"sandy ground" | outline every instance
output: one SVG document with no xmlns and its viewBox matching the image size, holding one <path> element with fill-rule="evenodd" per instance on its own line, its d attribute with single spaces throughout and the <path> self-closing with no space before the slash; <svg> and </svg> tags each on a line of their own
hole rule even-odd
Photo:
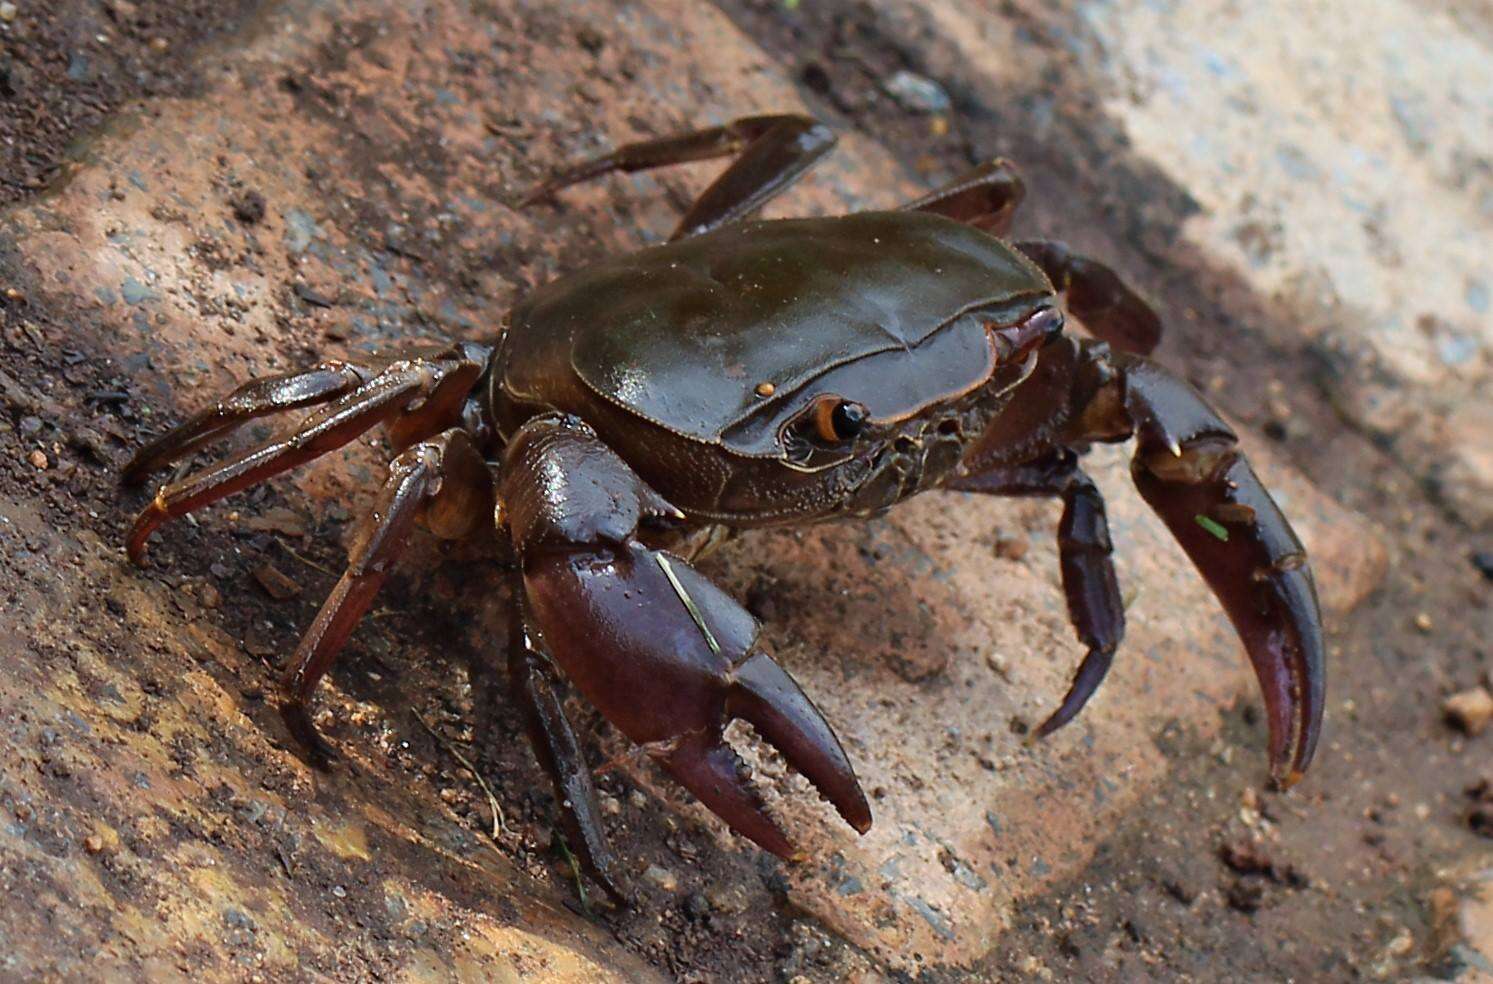
<svg viewBox="0 0 1493 984">
<path fill-rule="evenodd" d="M 1493 25 L 1478 5 L 1374 2 L 1374 17 L 1274 4 L 750 2 L 392 4 L 327 0 L 232 6 L 20 1 L 0 8 L 0 135 L 7 163 L 0 226 L 0 555 L 3 559 L 0 800 L 0 973 L 10 976 L 249 979 L 1010 980 L 1035 979 L 1351 979 L 1493 975 L 1493 737 L 1468 735 L 1443 720 L 1446 697 L 1489 685 L 1493 558 L 1488 235 L 1493 219 Z M 706 566 L 766 623 L 768 641 L 838 729 L 873 800 L 877 826 L 859 839 L 748 733 L 733 733 L 808 860 L 787 866 L 729 835 L 578 701 L 571 708 L 600 777 L 609 822 L 640 894 L 630 911 L 584 896 L 552 834 L 553 804 L 503 693 L 501 563 L 488 546 L 417 543 L 320 694 L 321 723 L 344 756 L 329 776 L 302 763 L 269 704 L 278 668 L 334 578 L 383 466 L 375 439 L 167 529 L 144 572 L 127 566 L 119 544 L 138 495 L 119 490 L 113 473 L 144 437 L 249 376 L 422 337 L 485 339 L 523 293 L 565 271 L 660 238 L 713 167 L 607 180 L 524 210 L 515 194 L 559 161 L 642 136 L 782 108 L 810 111 L 842 134 L 836 154 L 768 214 L 821 214 L 892 205 L 997 153 L 1018 160 L 1032 189 L 1019 226 L 1104 257 L 1158 302 L 1169 323 L 1160 355 L 1229 413 L 1313 554 L 1332 631 L 1328 726 L 1316 769 L 1289 795 L 1265 791 L 1260 704 L 1228 624 L 1130 485 L 1123 448 L 1089 458 L 1109 504 L 1131 629 L 1112 678 L 1079 723 L 1032 749 L 1021 736 L 1053 704 L 1078 656 L 1057 586 L 1053 504 L 929 494 L 874 522 L 745 537 Z M 493 808 L 459 754 L 496 793 Z"/>
</svg>

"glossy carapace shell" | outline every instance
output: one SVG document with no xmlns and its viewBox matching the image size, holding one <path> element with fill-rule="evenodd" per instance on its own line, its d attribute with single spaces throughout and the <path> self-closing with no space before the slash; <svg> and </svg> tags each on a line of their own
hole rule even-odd
<svg viewBox="0 0 1493 984">
<path fill-rule="evenodd" d="M 977 229 L 933 214 L 884 212 L 827 218 L 763 221 L 728 225 L 715 232 L 608 260 L 539 288 L 514 310 L 494 364 L 491 396 L 495 418 L 506 431 L 536 413 L 552 409 L 579 415 L 648 480 L 677 488 L 690 478 L 661 478 L 665 470 L 729 468 L 704 454 L 781 463 L 786 457 L 780 429 L 815 397 L 828 393 L 864 404 L 883 426 L 960 398 L 989 381 L 996 361 L 986 324 L 1017 322 L 1053 297 L 1044 274 L 1022 254 Z M 696 447 L 663 447 L 683 440 Z"/>
</svg>

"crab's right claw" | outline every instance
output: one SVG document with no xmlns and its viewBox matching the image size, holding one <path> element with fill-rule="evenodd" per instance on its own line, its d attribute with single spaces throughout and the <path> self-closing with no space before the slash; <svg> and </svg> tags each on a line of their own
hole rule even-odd
<svg viewBox="0 0 1493 984">
<path fill-rule="evenodd" d="M 741 834 L 777 856 L 792 858 L 794 849 L 766 809 L 743 764 L 723 738 L 724 726 L 735 717 L 746 721 L 816 787 L 850 825 L 863 833 L 871 824 L 870 808 L 849 761 L 828 723 L 789 675 L 757 645 L 757 625 L 748 613 L 685 562 L 632 541 L 604 555 L 527 558 L 524 575 L 530 607 L 550 654 L 576 686 L 610 721 L 647 751 L 699 800 Z"/>
<path fill-rule="evenodd" d="M 731 719 L 746 720 L 861 833 L 871 826 L 870 808 L 849 760 L 826 720 L 789 675 L 758 645 L 759 625 L 737 602 L 683 560 L 637 540 L 638 526 L 678 518 L 678 513 L 578 422 L 535 420 L 520 430 L 510 445 L 502 492 L 506 522 L 519 552 L 527 615 L 544 650 L 571 682 L 614 726 L 640 745 L 696 797 L 738 832 L 772 853 L 789 859 L 794 849 L 768 812 L 722 732 Z"/>
<path fill-rule="evenodd" d="M 1126 409 L 1135 426 L 1137 449 L 1131 473 L 1143 498 L 1164 521 L 1224 607 L 1243 642 L 1262 689 L 1269 727 L 1269 755 L 1273 779 L 1282 789 L 1298 782 L 1313 758 L 1322 727 L 1325 699 L 1324 636 L 1316 590 L 1303 546 L 1238 447 L 1234 433 L 1186 383 L 1150 361 L 1123 356 Z"/>
</svg>

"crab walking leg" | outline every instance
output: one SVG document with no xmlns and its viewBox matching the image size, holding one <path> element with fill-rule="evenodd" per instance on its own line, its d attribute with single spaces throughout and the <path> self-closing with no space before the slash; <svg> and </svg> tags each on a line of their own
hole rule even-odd
<svg viewBox="0 0 1493 984">
<path fill-rule="evenodd" d="M 1137 357 L 1117 356 L 1124 411 L 1138 439 L 1131 474 L 1143 498 L 1161 517 L 1223 605 L 1245 645 L 1262 687 L 1269 721 L 1272 774 L 1283 788 L 1298 781 L 1311 761 L 1320 735 L 1324 707 L 1325 669 L 1323 630 L 1314 582 L 1302 543 L 1239 449 L 1236 435 L 1188 384 L 1152 362 Z"/>
<path fill-rule="evenodd" d="M 1139 355 L 1148 355 L 1159 342 L 1164 329 L 1157 313 L 1110 268 L 1098 262 L 1073 252 L 1063 243 L 1050 241 L 1020 241 L 1012 244 L 1041 267 L 1057 290 L 1066 294 L 1065 305 L 1093 334 L 1123 351 Z"/>
<path fill-rule="evenodd" d="M 339 361 L 327 361 L 309 369 L 250 380 L 213 405 L 197 413 L 138 451 L 124 469 L 121 478 L 127 484 L 138 484 L 149 474 L 205 445 L 228 435 L 245 423 L 271 414 L 325 403 L 368 381 L 374 374 L 365 367 Z"/>
<path fill-rule="evenodd" d="M 1061 576 L 1070 619 L 1087 652 L 1069 690 L 1057 710 L 1033 731 L 1033 738 L 1044 738 L 1072 720 L 1092 697 L 1107 673 L 1125 630 L 1124 608 L 1111 556 L 1113 551 L 1103 498 L 1091 479 L 1078 467 L 1076 454 L 1065 447 L 1027 464 L 1002 466 L 946 482 L 949 489 L 1012 496 L 1058 496 L 1065 507 L 1057 530 Z"/>
<path fill-rule="evenodd" d="M 864 832 L 871 824 L 869 806 L 849 762 L 827 722 L 792 679 L 757 645 L 759 625 L 744 609 L 680 558 L 648 548 L 636 538 L 641 526 L 682 521 L 683 516 L 649 487 L 582 422 L 552 415 L 531 420 L 515 434 L 506 451 L 498 490 L 504 521 L 519 555 L 529 615 L 543 649 L 591 704 L 736 831 L 778 856 L 791 857 L 792 845 L 770 816 L 722 734 L 731 718 L 745 719 L 826 797 L 855 829 Z"/>
<path fill-rule="evenodd" d="M 1011 225 L 1015 212 L 1025 197 L 1025 186 L 1014 166 L 1008 160 L 996 159 L 978 166 L 947 184 L 901 207 L 905 211 L 919 211 L 941 215 L 983 230 L 995 236 L 1004 236 Z"/>
<path fill-rule="evenodd" d="M 534 650 L 526 628 L 522 605 L 523 586 L 518 584 L 512 605 L 508 657 L 510 689 L 520 709 L 536 756 L 552 781 L 566 836 L 584 866 L 617 903 L 625 903 L 627 896 L 619 865 L 607 840 L 590 768 L 564 710 L 553 673 L 544 656 Z"/>
<path fill-rule="evenodd" d="M 168 519 L 176 518 L 341 447 L 379 423 L 419 411 L 423 402 L 452 387 L 466 391 L 480 372 L 480 366 L 470 362 L 413 360 L 391 364 L 373 379 L 309 415 L 293 433 L 251 449 L 173 484 L 163 486 L 135 521 L 126 544 L 130 559 L 138 564 L 143 563 L 147 540 L 152 532 Z"/>
<path fill-rule="evenodd" d="M 606 155 L 576 163 L 548 179 L 525 196 L 521 203 L 529 204 L 566 187 L 612 172 L 632 172 L 692 161 L 734 155 L 738 158 L 698 197 L 671 235 L 671 241 L 698 234 L 751 214 L 789 187 L 835 145 L 836 137 L 827 127 L 810 117 L 782 114 L 745 117 L 721 126 L 648 141 L 627 144 Z"/>
<path fill-rule="evenodd" d="M 325 767 L 332 757 L 330 748 L 317 733 L 307 709 L 311 695 L 375 597 L 406 544 L 418 519 L 441 508 L 448 518 L 459 507 L 469 514 L 466 524 L 452 524 L 445 529 L 474 527 L 489 510 L 493 495 L 479 455 L 464 432 L 453 429 L 405 450 L 389 464 L 388 476 L 369 515 L 368 524 L 350 550 L 347 568 L 301 639 L 289 663 L 283 686 L 285 694 L 280 710 L 289 731 L 305 747 L 316 766 Z M 474 458 L 479 470 L 470 468 Z"/>
</svg>

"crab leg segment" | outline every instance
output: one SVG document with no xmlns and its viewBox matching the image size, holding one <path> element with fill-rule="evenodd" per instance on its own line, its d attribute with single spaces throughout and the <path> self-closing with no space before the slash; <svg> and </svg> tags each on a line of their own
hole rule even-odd
<svg viewBox="0 0 1493 984">
<path fill-rule="evenodd" d="M 903 206 L 903 210 L 938 214 L 986 231 L 995 236 L 1004 236 L 1011 225 L 1015 212 L 1025 197 L 1025 187 L 1013 164 L 1003 159 L 995 159 L 966 172 L 947 184 Z"/>
<path fill-rule="evenodd" d="M 745 610 L 683 560 L 648 547 L 636 538 L 641 526 L 675 523 L 684 517 L 648 487 L 583 424 L 567 417 L 542 417 L 527 422 L 508 445 L 499 490 L 503 518 L 519 554 L 532 636 L 581 693 L 629 738 L 638 743 L 696 797 L 738 832 L 774 854 L 791 857 L 792 846 L 769 814 L 721 733 L 732 717 L 747 720 L 861 832 L 871 825 L 869 806 L 845 754 L 826 721 L 793 680 L 758 646 L 758 624 Z"/>
<path fill-rule="evenodd" d="M 427 428 L 425 436 L 441 429 L 431 410 L 456 401 L 469 390 L 482 369 L 478 363 L 456 359 L 417 359 L 393 363 L 367 382 L 347 391 L 311 414 L 297 429 L 287 436 L 268 442 L 159 489 L 153 501 L 137 518 L 128 538 L 127 550 L 132 562 L 143 563 L 148 538 L 158 526 L 343 446 L 380 423 L 386 422 L 410 432 L 414 421 Z M 200 431 L 201 414 L 162 437 L 136 459 L 141 470 L 159 460 L 168 459 L 208 437 Z M 239 413 L 240 420 L 258 415 L 258 411 Z M 337 393 L 336 384 L 328 382 L 324 388 Z"/>
<path fill-rule="evenodd" d="M 602 885 L 615 902 L 624 903 L 627 896 L 620 869 L 607 840 L 591 772 L 578 741 L 564 711 L 560 689 L 547 659 L 533 648 L 524 625 L 521 583 L 511 605 L 509 652 L 509 683 L 513 698 L 522 713 L 534 752 L 554 784 L 556 799 L 568 842 L 590 874 Z"/>
<path fill-rule="evenodd" d="M 374 374 L 365 368 L 339 361 L 329 361 L 310 369 L 251 380 L 212 406 L 196 414 L 139 451 L 124 469 L 121 478 L 126 484 L 138 484 L 150 473 L 231 432 L 248 421 L 279 412 L 328 402 L 367 381 Z"/>
<path fill-rule="evenodd" d="M 490 507 L 492 496 L 489 474 L 465 431 L 454 428 L 404 451 L 390 463 L 388 477 L 370 513 L 367 525 L 350 549 L 347 568 L 302 637 L 292 658 L 284 682 L 285 699 L 280 709 L 287 727 L 318 767 L 325 767 L 333 757 L 331 749 L 318 734 L 309 715 L 309 703 L 314 690 L 371 604 L 406 545 L 418 519 L 424 519 L 436 534 L 456 538 L 473 528 Z"/>
<path fill-rule="evenodd" d="M 520 204 L 528 204 L 549 196 L 559 189 L 616 171 L 628 173 L 692 161 L 734 155 L 738 158 L 699 196 L 671 235 L 671 241 L 701 233 L 752 214 L 799 179 L 813 164 L 834 146 L 836 139 L 832 131 L 814 119 L 800 115 L 780 114 L 740 118 L 722 126 L 624 145 L 613 152 L 569 166 L 529 192 Z"/>
<path fill-rule="evenodd" d="M 1033 735 L 1047 735 L 1075 717 L 1102 682 L 1125 629 L 1123 606 L 1110 557 L 1112 547 L 1099 490 L 1077 465 L 1077 454 L 1093 443 L 1137 439 L 1131 474 L 1142 496 L 1166 524 L 1219 599 L 1239 633 L 1262 687 L 1270 726 L 1269 754 L 1274 781 L 1285 787 L 1297 781 L 1311 760 L 1320 733 L 1324 700 L 1324 667 L 1321 617 L 1304 548 L 1238 448 L 1237 436 L 1187 383 L 1143 357 L 1113 354 L 1107 343 L 1066 336 L 1044 348 L 1037 370 L 1022 384 L 1011 406 L 968 451 L 958 473 L 945 484 L 948 488 L 1001 495 L 1062 497 L 1064 508 L 1058 537 L 1063 585 L 1072 622 L 1088 652 L 1061 706 Z"/>
<path fill-rule="evenodd" d="M 1070 618 L 1080 640 L 1089 649 L 1061 705 L 1033 733 L 1034 739 L 1047 736 L 1072 720 L 1097 690 L 1108 671 L 1125 631 L 1124 607 L 1111 557 L 1113 549 L 1109 532 L 1104 501 L 1093 481 L 1078 467 L 1076 454 L 1064 447 L 1028 464 L 1003 466 L 957 478 L 947 484 L 949 488 L 1010 496 L 1054 496 L 1062 498 L 1064 508 L 1058 531 L 1061 578 Z"/>
<path fill-rule="evenodd" d="M 1022 241 L 1012 244 L 1041 267 L 1057 291 L 1066 293 L 1065 306 L 1096 336 L 1125 352 L 1146 356 L 1157 346 L 1162 334 L 1162 324 L 1156 312 L 1110 268 L 1094 260 L 1072 252 L 1064 243 L 1052 241 Z"/>
<path fill-rule="evenodd" d="M 1155 364 L 1136 357 L 1118 356 L 1125 413 L 1133 424 L 1138 444 L 1131 471 L 1141 495 L 1165 522 L 1225 608 L 1244 643 L 1263 690 L 1270 730 L 1270 757 L 1274 778 L 1283 787 L 1298 782 L 1311 760 L 1321 731 L 1325 682 L 1323 634 L 1316 591 L 1303 546 L 1237 446 L 1237 437 L 1190 386 Z"/>
</svg>

